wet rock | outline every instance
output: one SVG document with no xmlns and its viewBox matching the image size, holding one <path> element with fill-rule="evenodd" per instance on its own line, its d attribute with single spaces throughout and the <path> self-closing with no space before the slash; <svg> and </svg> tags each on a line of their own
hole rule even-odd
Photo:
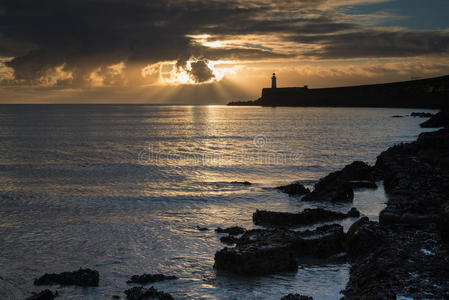
<svg viewBox="0 0 449 300">
<path fill-rule="evenodd" d="M 133 275 L 130 280 L 127 281 L 127 283 L 134 283 L 141 284 L 145 285 L 145 284 L 163 281 L 168 280 L 172 280 L 179 279 L 175 276 L 168 276 L 161 274 L 145 274 L 141 275 Z"/>
<path fill-rule="evenodd" d="M 443 206 L 439 220 L 439 230 L 442 240 L 447 243 L 449 242 L 449 203 L 448 203 Z"/>
<path fill-rule="evenodd" d="M 219 251 L 215 255 L 215 263 L 214 267 L 218 270 L 222 270 L 240 274 L 261 275 L 284 271 L 293 271 L 297 270 L 297 263 L 296 258 L 301 257 L 327 258 L 331 255 L 344 251 L 345 236 L 340 225 L 335 224 L 320 227 L 313 231 L 309 230 L 301 232 L 280 229 L 270 230 L 257 229 L 248 231 L 237 241 L 237 245 L 233 248 L 225 248 Z"/>
<path fill-rule="evenodd" d="M 145 300 L 149 299 L 170 300 L 174 300 L 173 296 L 168 293 L 162 292 L 164 291 L 159 291 L 153 287 L 148 288 L 148 289 L 141 287 L 134 287 L 123 292 L 126 294 L 128 300 Z"/>
<path fill-rule="evenodd" d="M 53 292 L 47 289 L 37 293 L 33 293 L 33 295 L 25 299 L 26 300 L 52 300 L 59 295 L 57 291 L 53 293 Z"/>
<path fill-rule="evenodd" d="M 282 297 L 280 300 L 313 300 L 313 298 L 309 296 L 306 296 L 298 294 L 289 294 L 287 295 Z"/>
<path fill-rule="evenodd" d="M 234 181 L 230 183 L 235 184 L 246 185 L 248 186 L 252 184 L 251 182 L 245 181 Z"/>
<path fill-rule="evenodd" d="M 388 207 L 381 211 L 379 216 L 379 220 L 380 224 L 385 225 L 402 224 L 414 227 L 419 227 L 428 224 L 437 222 L 438 218 L 438 214 L 427 213 L 427 214 L 411 212 L 404 211 L 403 209 L 399 209 L 392 207 Z"/>
<path fill-rule="evenodd" d="M 351 237 L 353 235 L 358 231 L 361 226 L 369 222 L 369 218 L 365 216 L 364 216 L 352 224 L 349 228 L 347 232 L 347 236 Z"/>
<path fill-rule="evenodd" d="M 448 127 L 449 123 L 449 109 L 443 109 L 443 110 L 439 112 L 433 116 L 428 120 L 421 124 L 420 126 L 424 128 L 431 128 Z"/>
<path fill-rule="evenodd" d="M 215 231 L 218 233 L 225 233 L 231 235 L 237 235 L 242 234 L 246 231 L 244 228 L 237 226 L 232 226 L 234 227 L 224 228 L 225 229 L 218 227 Z"/>
<path fill-rule="evenodd" d="M 374 168 L 361 161 L 354 161 L 354 162 L 344 167 L 342 170 L 334 172 L 319 180 L 319 182 L 315 184 L 313 191 L 302 198 L 303 201 L 313 201 L 336 202 L 352 202 L 354 196 L 352 184 L 357 184 L 351 182 L 360 181 L 368 181 L 375 184 L 376 177 Z"/>
<path fill-rule="evenodd" d="M 347 216 L 353 218 L 360 217 L 360 213 L 357 208 L 353 207 L 349 210 L 351 211 L 348 211 Z"/>
<path fill-rule="evenodd" d="M 379 223 L 370 221 L 366 219 L 362 218 L 352 225 L 348 231 L 347 235 L 348 243 L 348 254 L 351 256 L 361 256 L 366 255 L 381 244 L 383 241 L 383 234 L 380 228 Z"/>
<path fill-rule="evenodd" d="M 412 117 L 429 118 L 435 115 L 431 113 L 419 112 L 412 112 L 410 116 Z"/>
<path fill-rule="evenodd" d="M 327 185 L 321 184 L 315 187 L 314 191 L 307 195 L 302 198 L 303 201 L 311 201 L 334 202 L 352 202 L 354 197 L 354 193 L 351 184 L 346 182 L 335 182 Z"/>
<path fill-rule="evenodd" d="M 310 225 L 323 222 L 328 222 L 343 219 L 350 217 L 358 217 L 360 214 L 356 208 L 352 208 L 348 213 L 343 213 L 325 210 L 321 208 L 314 208 L 312 209 L 306 209 L 299 213 L 274 212 L 261 210 L 257 210 L 253 215 L 253 220 L 254 224 L 259 225 L 271 226 L 278 227 L 286 227 L 303 226 Z"/>
<path fill-rule="evenodd" d="M 360 180 L 358 181 L 350 181 L 350 183 L 353 189 L 367 188 L 370 189 L 376 189 L 378 188 L 377 184 L 373 181 L 365 180 Z"/>
<path fill-rule="evenodd" d="M 81 268 L 77 271 L 69 272 L 65 272 L 58 274 L 46 274 L 42 276 L 34 281 L 34 285 L 50 285 L 55 284 L 66 285 L 89 286 L 98 286 L 99 280 L 99 275 L 98 271 L 89 269 L 81 269 Z"/>
<path fill-rule="evenodd" d="M 276 189 L 277 189 L 281 191 L 290 195 L 304 195 L 310 193 L 310 190 L 307 188 L 302 184 L 298 182 L 293 183 L 288 185 L 276 187 Z"/>
<path fill-rule="evenodd" d="M 209 229 L 205 227 L 203 227 L 197 226 L 196 228 L 200 231 L 208 231 Z"/>
<path fill-rule="evenodd" d="M 405 116 L 399 115 L 393 115 L 392 118 L 402 118 Z"/>
<path fill-rule="evenodd" d="M 229 235 L 228 236 L 224 236 L 220 238 L 220 241 L 225 244 L 229 245 L 233 245 L 237 243 L 238 240 L 239 239 L 233 236 Z"/>
</svg>

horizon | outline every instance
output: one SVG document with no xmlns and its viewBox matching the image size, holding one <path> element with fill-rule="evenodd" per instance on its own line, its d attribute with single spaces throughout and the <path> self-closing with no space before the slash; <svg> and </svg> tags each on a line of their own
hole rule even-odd
<svg viewBox="0 0 449 300">
<path fill-rule="evenodd" d="M 276 71 L 279 88 L 309 85 L 310 89 L 396 82 L 449 75 L 449 2 L 440 0 L 427 1 L 424 7 L 419 0 L 315 0 L 303 2 L 255 0 L 250 3 L 238 0 L 206 2 L 199 0 L 185 1 L 119 2 L 103 0 L 86 2 L 71 0 L 60 1 L 50 0 L 40 4 L 23 0 L 0 2 L 0 15 L 3 19 L 0 25 L 0 103 L 56 103 L 214 105 L 221 105 L 233 101 L 244 101 L 258 99 L 262 88 L 269 87 L 271 74 Z"/>
</svg>

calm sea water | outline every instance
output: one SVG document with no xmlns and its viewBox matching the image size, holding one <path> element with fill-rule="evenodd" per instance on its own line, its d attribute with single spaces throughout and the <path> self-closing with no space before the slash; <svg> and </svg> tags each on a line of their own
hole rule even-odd
<svg viewBox="0 0 449 300">
<path fill-rule="evenodd" d="M 240 225 L 252 229 L 251 215 L 257 209 L 284 211 L 298 211 L 314 204 L 304 204 L 298 199 L 278 192 L 271 187 L 300 180 L 310 186 L 319 178 L 358 159 L 372 164 L 379 153 L 395 143 L 414 140 L 421 131 L 419 124 L 423 119 L 407 117 L 394 119 L 390 116 L 410 114 L 413 110 L 401 109 L 324 108 L 274 108 L 209 106 L 128 106 L 124 105 L 84 106 L 69 105 L 57 106 L 42 105 L 38 106 L 0 106 L 0 299 L 21 299 L 42 288 L 32 286 L 33 279 L 47 272 L 61 272 L 87 267 L 99 270 L 101 278 L 99 288 L 57 287 L 63 299 L 111 299 L 112 295 L 124 296 L 123 291 L 129 287 L 125 282 L 132 274 L 159 273 L 179 276 L 179 280 L 153 284 L 156 288 L 169 292 L 179 299 L 277 299 L 288 293 L 302 293 L 318 299 L 336 299 L 348 280 L 349 265 L 305 264 L 295 273 L 258 277 L 246 277 L 217 273 L 213 270 L 214 253 L 223 247 L 213 229 L 219 226 Z M 380 188 L 374 191 L 356 191 L 354 205 L 374 221 L 385 202 L 384 190 Z M 346 211 L 353 205 L 320 205 L 330 209 Z M 234 185 L 232 181 L 251 181 L 252 186 Z M 205 232 L 198 232 L 196 225 L 212 229 Z M 347 228 L 354 220 L 346 220 L 341 223 Z"/>
</svg>

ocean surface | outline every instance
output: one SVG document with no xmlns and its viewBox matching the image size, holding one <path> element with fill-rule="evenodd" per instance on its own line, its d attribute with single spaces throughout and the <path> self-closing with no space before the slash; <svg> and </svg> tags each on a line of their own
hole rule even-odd
<svg viewBox="0 0 449 300">
<path fill-rule="evenodd" d="M 308 207 L 318 206 L 346 212 L 353 205 L 375 221 L 386 200 L 384 189 L 355 191 L 354 204 L 330 204 L 302 203 L 300 198 L 288 196 L 271 188 L 300 180 L 309 187 L 321 177 L 358 159 L 374 164 L 376 156 L 395 143 L 413 141 L 422 130 L 418 125 L 426 119 L 407 117 L 392 119 L 392 115 L 409 115 L 412 109 L 320 108 L 275 108 L 208 106 L 76 105 L 43 105 L 29 106 L 0 106 L 0 299 L 21 299 L 45 287 L 33 287 L 33 279 L 48 272 L 72 271 L 84 266 L 100 271 L 100 286 L 96 288 L 65 287 L 55 286 L 63 299 L 110 299 L 114 295 L 124 296 L 123 291 L 132 286 L 125 283 L 132 274 L 159 273 L 178 276 L 178 280 L 156 283 L 154 287 L 170 293 L 178 299 L 278 299 L 289 292 L 313 296 L 315 300 L 338 298 L 349 277 L 349 265 L 314 262 L 301 265 L 297 272 L 258 277 L 243 277 L 214 271 L 214 252 L 224 247 L 213 228 L 235 225 L 254 228 L 250 217 L 255 210 L 298 211 Z M 347 229 L 355 220 L 349 219 L 341 222 Z M 250 181 L 250 186 L 233 183 L 233 181 Z M 210 231 L 198 231 L 195 226 L 208 227 Z"/>
</svg>

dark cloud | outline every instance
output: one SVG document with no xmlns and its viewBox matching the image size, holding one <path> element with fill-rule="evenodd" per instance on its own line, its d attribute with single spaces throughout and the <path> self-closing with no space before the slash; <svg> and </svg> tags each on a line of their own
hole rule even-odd
<svg viewBox="0 0 449 300">
<path fill-rule="evenodd" d="M 322 58 L 370 58 L 393 57 L 407 57 L 434 54 L 449 54 L 449 31 L 419 31 L 399 30 L 393 31 L 385 29 L 362 29 L 353 32 L 328 35 L 297 35 L 290 38 L 291 40 L 299 43 L 316 44 L 321 46 L 319 50 L 305 52 L 304 55 Z"/>
<path fill-rule="evenodd" d="M 64 66 L 62 71 L 71 73 L 72 77 L 61 79 L 57 85 L 79 87 L 89 84 L 91 72 L 96 72 L 104 77 L 104 84 L 118 84 L 131 81 L 139 83 L 140 70 L 147 65 L 162 61 L 178 61 L 177 67 L 184 67 L 188 59 L 210 60 L 228 59 L 233 60 L 254 60 L 291 57 L 301 55 L 330 58 L 405 56 L 447 52 L 448 43 L 447 32 L 393 32 L 363 29 L 349 18 L 345 18 L 330 9 L 325 9 L 327 0 L 286 0 L 272 1 L 256 0 L 252 1 L 236 0 L 219 1 L 201 0 L 153 0 L 149 1 L 135 0 L 0 0 L 0 56 L 15 57 L 5 65 L 14 69 L 15 83 L 35 85 L 44 77 L 53 76 L 57 67 Z M 284 51 L 264 46 L 262 41 L 254 48 L 254 43 L 248 42 L 246 47 L 208 48 L 197 43 L 190 35 L 207 34 L 225 37 L 252 34 L 263 35 L 269 41 L 284 39 L 291 42 L 321 45 L 319 52 L 304 52 L 299 45 L 296 51 Z M 193 77 L 198 83 L 211 76 L 205 63 L 198 62 Z M 121 76 L 111 72 L 107 67 L 122 62 L 126 64 Z"/>
<path fill-rule="evenodd" d="M 215 76 L 213 72 L 209 67 L 207 63 L 207 61 L 201 60 L 200 61 L 192 62 L 191 65 L 191 70 L 188 71 L 189 74 L 193 79 L 196 83 L 199 83 L 208 81 L 214 78 Z"/>
</svg>

